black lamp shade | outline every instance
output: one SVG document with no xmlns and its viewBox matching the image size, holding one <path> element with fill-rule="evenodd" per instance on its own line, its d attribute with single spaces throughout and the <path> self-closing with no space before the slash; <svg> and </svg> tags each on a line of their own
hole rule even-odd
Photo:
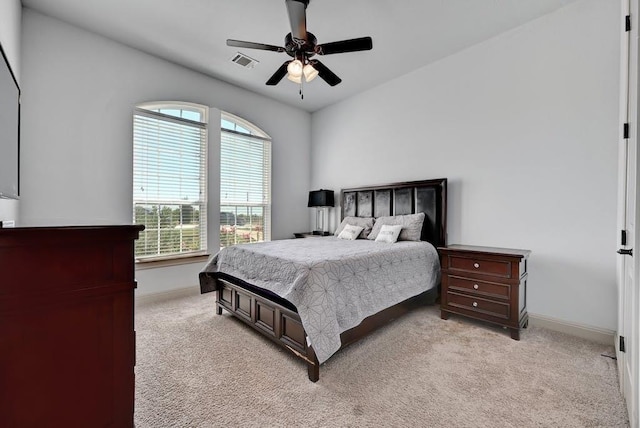
<svg viewBox="0 0 640 428">
<path fill-rule="evenodd" d="M 334 193 L 332 190 L 328 190 L 320 189 L 321 190 L 313 191 L 309 191 L 308 207 L 334 207 Z"/>
</svg>

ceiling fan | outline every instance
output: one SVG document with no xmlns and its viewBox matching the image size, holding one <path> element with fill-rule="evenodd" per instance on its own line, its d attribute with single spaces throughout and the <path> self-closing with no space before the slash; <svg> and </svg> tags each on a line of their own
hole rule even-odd
<svg viewBox="0 0 640 428">
<path fill-rule="evenodd" d="M 283 63 L 277 71 L 267 80 L 266 85 L 277 85 L 286 75 L 289 80 L 302 84 L 303 80 L 309 82 L 318 76 L 324 80 L 331 86 L 339 84 L 342 80 L 321 62 L 312 57 L 316 55 L 326 55 L 351 52 L 368 50 L 372 49 L 372 37 L 364 37 L 321 44 L 317 44 L 317 39 L 313 34 L 307 31 L 306 24 L 306 9 L 310 0 L 285 0 L 291 28 L 291 32 L 285 36 L 284 47 L 237 40 L 227 39 L 227 46 L 283 52 L 294 58 Z"/>
</svg>

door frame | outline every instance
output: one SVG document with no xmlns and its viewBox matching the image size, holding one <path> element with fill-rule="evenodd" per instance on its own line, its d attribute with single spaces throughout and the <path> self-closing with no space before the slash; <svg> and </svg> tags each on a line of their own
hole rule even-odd
<svg viewBox="0 0 640 428">
<path fill-rule="evenodd" d="M 638 123 L 640 123 L 639 92 L 640 49 L 638 41 L 639 27 L 640 0 L 621 0 L 623 25 L 621 40 L 620 119 L 618 193 L 618 242 L 621 249 L 632 250 L 636 243 L 640 243 L 640 211 L 637 204 L 640 199 L 640 186 L 638 170 L 640 151 L 638 145 Z M 638 416 L 640 375 L 637 358 L 640 354 L 639 323 L 640 294 L 639 289 L 640 258 L 632 255 L 618 255 L 616 278 L 618 293 L 618 329 L 615 344 L 621 393 L 625 399 L 631 427 L 636 428 L 639 422 Z M 627 18 L 629 19 L 630 31 L 626 29 Z M 626 350 L 620 349 L 624 340 Z M 631 229 L 625 239 L 627 228 Z M 629 227 L 629 222 L 633 222 L 633 228 Z M 633 184 L 628 186 L 628 180 Z"/>
</svg>

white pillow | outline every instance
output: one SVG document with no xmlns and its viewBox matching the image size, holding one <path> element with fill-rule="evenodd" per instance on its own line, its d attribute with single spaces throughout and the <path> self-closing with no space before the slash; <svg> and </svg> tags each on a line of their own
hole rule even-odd
<svg viewBox="0 0 640 428">
<path fill-rule="evenodd" d="M 349 240 L 353 240 L 357 239 L 357 238 L 364 229 L 364 227 L 347 224 L 340 233 L 337 237 L 340 239 Z"/>
<path fill-rule="evenodd" d="M 334 234 L 337 237 L 341 232 L 346 225 L 349 224 L 363 227 L 363 230 L 358 238 L 362 238 L 366 239 L 374 224 L 374 219 L 371 217 L 362 217 L 346 216 L 342 221 L 336 230 Z"/>
<path fill-rule="evenodd" d="M 376 242 L 395 243 L 399 236 L 403 225 L 382 225 L 382 226 L 375 240 Z"/>
</svg>

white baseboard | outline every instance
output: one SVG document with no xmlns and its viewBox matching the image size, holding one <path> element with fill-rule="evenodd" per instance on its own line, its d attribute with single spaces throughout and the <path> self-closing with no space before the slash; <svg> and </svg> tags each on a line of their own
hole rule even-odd
<svg viewBox="0 0 640 428">
<path fill-rule="evenodd" d="M 200 294 L 200 287 L 196 285 L 178 289 L 171 290 L 163 292 L 152 293 L 136 296 L 135 301 L 136 304 L 143 304 L 156 303 L 168 300 L 180 298 L 185 297 L 194 296 Z"/>
<path fill-rule="evenodd" d="M 612 330 L 603 329 L 578 323 L 573 323 L 541 315 L 529 313 L 529 322 L 531 325 L 541 327 L 579 337 L 598 343 L 606 345 L 615 346 L 615 342 L 616 332 Z"/>
</svg>

